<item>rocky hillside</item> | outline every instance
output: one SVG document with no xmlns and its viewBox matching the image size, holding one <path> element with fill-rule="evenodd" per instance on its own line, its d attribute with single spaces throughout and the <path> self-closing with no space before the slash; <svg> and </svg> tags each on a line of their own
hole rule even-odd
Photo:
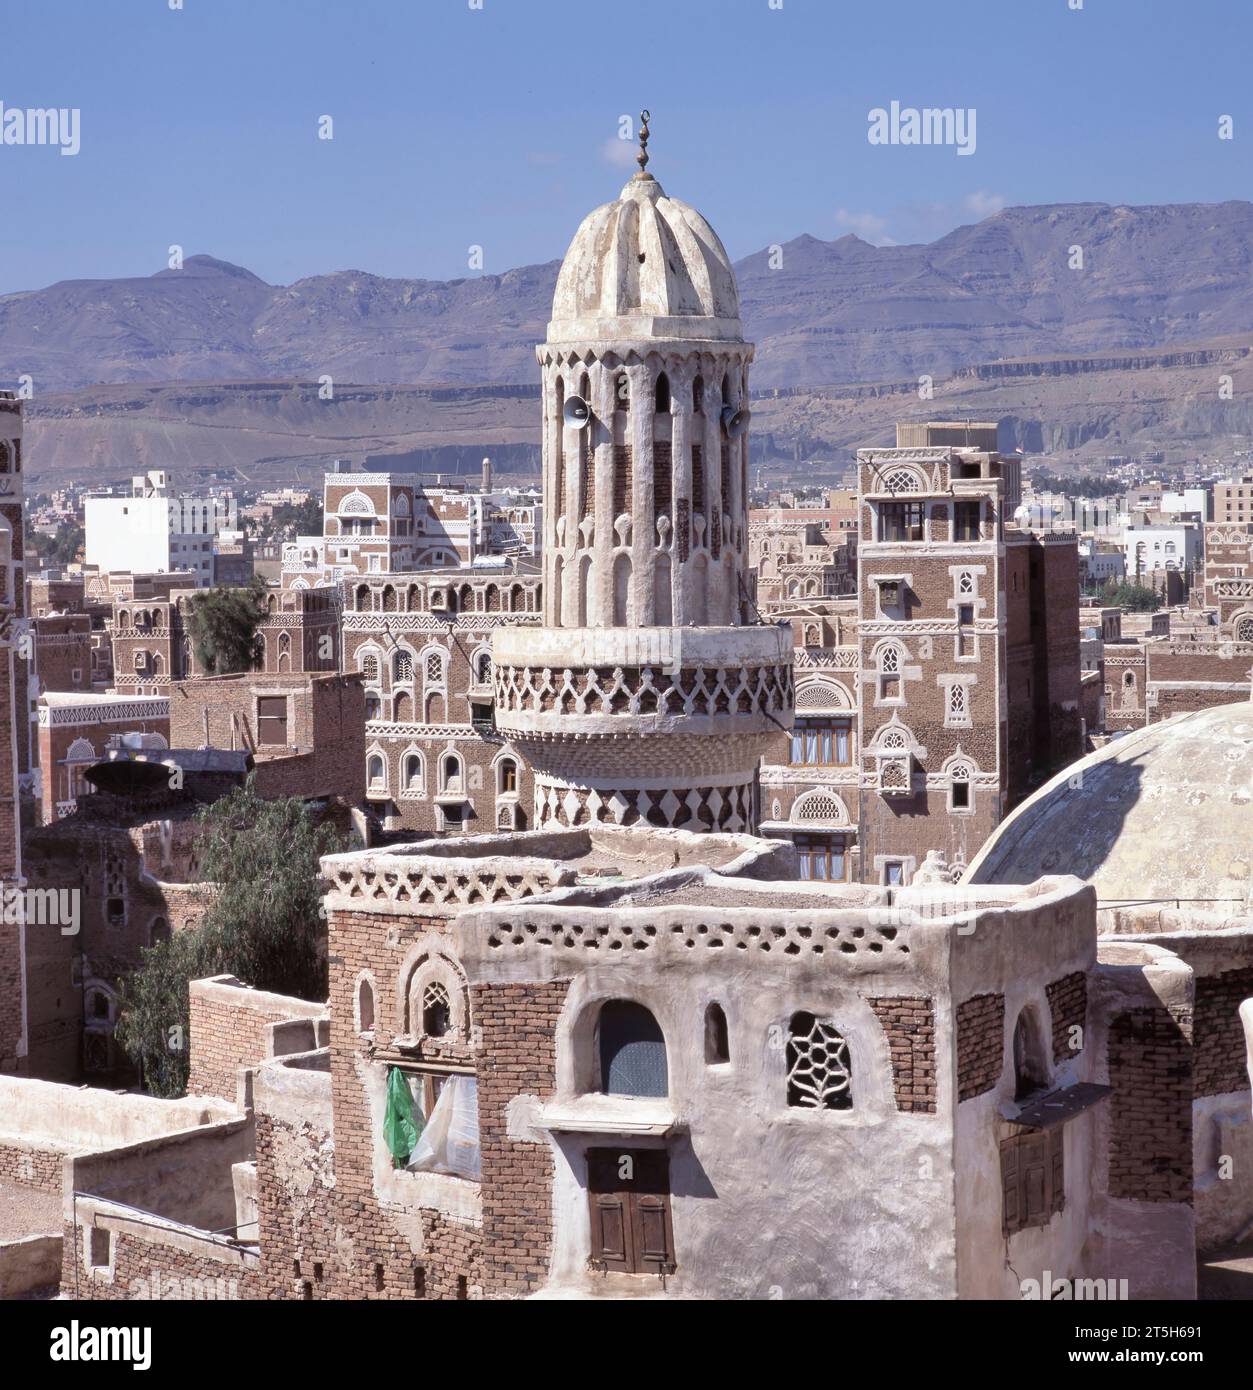
<svg viewBox="0 0 1253 1390">
<path fill-rule="evenodd" d="M 786 244 L 777 270 L 764 250 L 737 263 L 747 334 L 757 343 L 756 386 L 805 386 L 949 376 L 960 368 L 1002 359 L 1147 349 L 1253 331 L 1253 203 L 1129 207 L 1087 204 L 1010 208 L 928 245 L 875 247 L 851 235 L 830 242 L 803 235 Z M 312 277 L 288 286 L 270 286 L 245 269 L 199 255 L 182 268 L 138 279 L 74 281 L 0 297 L 0 383 L 28 373 L 41 393 L 104 383 L 291 379 L 462 385 L 535 382 L 534 343 L 544 333 L 558 262 L 449 282 L 388 279 L 353 270 Z M 1083 270 L 1071 269 L 1072 247 L 1082 247 Z"/>
</svg>

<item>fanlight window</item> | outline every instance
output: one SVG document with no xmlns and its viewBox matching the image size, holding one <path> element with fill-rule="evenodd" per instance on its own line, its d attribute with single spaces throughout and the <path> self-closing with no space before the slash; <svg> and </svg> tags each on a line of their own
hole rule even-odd
<svg viewBox="0 0 1253 1390">
<path fill-rule="evenodd" d="M 664 1036 L 655 1018 L 647 1008 L 634 1002 L 617 1000 L 606 1003 L 600 1011 L 598 1022 L 598 1043 L 601 1091 L 609 1094 L 649 1097 L 665 1097 L 668 1093 L 668 1069 Z"/>
<path fill-rule="evenodd" d="M 379 678 L 379 664 L 377 656 L 370 653 L 361 659 L 361 670 L 367 683 L 376 683 Z"/>
<path fill-rule="evenodd" d="M 843 805 L 833 794 L 816 792 L 803 797 L 793 808 L 792 819 L 798 823 L 846 824 L 848 819 Z"/>
<path fill-rule="evenodd" d="M 430 981 L 424 988 L 422 998 L 422 1030 L 425 1035 L 431 1037 L 441 1037 L 447 1034 L 451 1026 L 451 1003 L 447 988 L 441 981 Z"/>
<path fill-rule="evenodd" d="M 439 684 L 443 682 L 444 665 L 442 656 L 437 653 L 432 653 L 427 656 L 425 665 L 426 669 L 426 679 L 428 683 Z"/>
<path fill-rule="evenodd" d="M 412 656 L 409 652 L 401 650 L 396 652 L 393 657 L 393 681 L 405 683 L 412 682 L 414 673 Z"/>
<path fill-rule="evenodd" d="M 848 1109 L 852 1107 L 851 1065 L 847 1042 L 830 1019 L 820 1019 L 809 1013 L 802 1012 L 794 1015 L 790 1023 L 787 1050 L 787 1104 L 792 1107 L 834 1109 Z"/>
<path fill-rule="evenodd" d="M 884 490 L 893 493 L 917 493 L 920 489 L 919 481 L 916 474 L 909 470 L 897 469 L 885 476 L 883 486 Z"/>
<path fill-rule="evenodd" d="M 1253 642 L 1253 618 L 1243 618 L 1238 623 L 1236 627 L 1236 639 L 1241 642 Z"/>
</svg>

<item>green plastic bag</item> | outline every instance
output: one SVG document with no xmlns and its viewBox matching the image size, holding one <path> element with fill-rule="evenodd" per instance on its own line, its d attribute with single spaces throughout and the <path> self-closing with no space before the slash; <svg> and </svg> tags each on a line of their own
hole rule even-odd
<svg viewBox="0 0 1253 1390">
<path fill-rule="evenodd" d="M 418 1132 L 415 1125 L 413 1098 L 404 1073 L 394 1066 L 389 1073 L 387 1091 L 387 1103 L 384 1121 L 384 1137 L 396 1165 L 404 1166 L 417 1143 Z"/>
</svg>

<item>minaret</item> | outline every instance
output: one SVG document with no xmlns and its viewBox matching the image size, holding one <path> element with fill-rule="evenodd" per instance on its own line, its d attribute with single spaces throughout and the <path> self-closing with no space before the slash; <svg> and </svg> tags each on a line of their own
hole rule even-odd
<svg viewBox="0 0 1253 1390">
<path fill-rule="evenodd" d="M 615 200 L 593 211 L 580 225 L 560 269 L 546 341 L 536 349 L 543 377 L 544 629 L 501 629 L 495 637 L 497 725 L 523 752 L 535 770 L 536 826 L 600 821 L 736 831 L 755 827 L 757 766 L 769 734 L 791 723 L 791 631 L 752 623 L 747 570 L 748 369 L 753 347 L 743 340 L 734 273 L 720 240 L 698 211 L 667 195 L 647 167 L 648 112 L 640 125 L 640 169 Z"/>
</svg>

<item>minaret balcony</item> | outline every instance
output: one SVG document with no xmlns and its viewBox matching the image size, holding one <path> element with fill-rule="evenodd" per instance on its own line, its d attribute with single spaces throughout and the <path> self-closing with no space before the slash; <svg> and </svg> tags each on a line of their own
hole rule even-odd
<svg viewBox="0 0 1253 1390">
<path fill-rule="evenodd" d="M 507 737 L 547 739 L 665 734 L 748 735 L 774 733 L 791 726 L 793 702 L 791 627 L 771 626 L 680 628 L 589 628 L 500 629 L 492 637 L 497 729 Z"/>
</svg>

